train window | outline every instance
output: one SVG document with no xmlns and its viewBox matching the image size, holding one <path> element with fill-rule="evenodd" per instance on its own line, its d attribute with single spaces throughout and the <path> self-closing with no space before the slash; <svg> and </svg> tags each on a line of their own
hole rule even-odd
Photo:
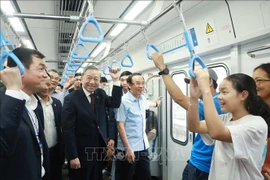
<svg viewBox="0 0 270 180">
<path fill-rule="evenodd" d="M 177 104 L 172 100 L 171 101 L 171 136 L 173 141 L 182 145 L 186 145 L 188 142 L 188 131 L 186 123 L 186 110 Z M 179 72 L 176 72 L 172 74 L 172 78 L 177 85 L 185 95 L 189 94 L 187 91 L 188 86 L 187 85 L 184 81 L 185 76 L 186 78 L 186 73 L 183 71 Z M 214 65 L 207 66 L 209 67 L 215 71 L 218 77 L 218 81 L 217 82 L 218 86 L 223 79 L 229 75 L 229 71 L 227 66 L 224 64 L 218 64 Z M 217 88 L 217 93 L 219 90 L 217 86 Z"/>
<path fill-rule="evenodd" d="M 209 67 L 215 71 L 218 77 L 217 84 L 218 85 L 216 90 L 217 90 L 218 93 L 219 91 L 219 84 L 221 83 L 223 79 L 227 77 L 229 74 L 229 72 L 227 66 L 224 64 L 219 64 L 221 65 L 207 66 Z"/>
<path fill-rule="evenodd" d="M 171 102 L 171 126 L 171 134 L 173 141 L 174 141 L 180 144 L 186 144 L 188 140 L 187 135 L 188 132 L 186 122 L 186 110 L 184 109 L 173 101 L 172 99 Z M 184 81 L 184 79 L 186 76 L 186 74 L 182 71 L 183 72 L 174 73 L 172 76 L 172 78 L 177 85 L 182 91 L 185 96 L 187 93 L 187 85 Z"/>
</svg>

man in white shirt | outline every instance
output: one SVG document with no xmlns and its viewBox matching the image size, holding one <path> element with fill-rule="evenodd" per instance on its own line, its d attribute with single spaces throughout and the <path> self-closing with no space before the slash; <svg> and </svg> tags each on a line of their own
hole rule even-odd
<svg viewBox="0 0 270 180">
<path fill-rule="evenodd" d="M 52 90 L 50 77 L 48 79 L 44 87 L 38 92 L 37 93 L 37 97 L 39 101 L 38 106 L 40 107 L 39 109 L 44 118 L 41 118 L 41 123 L 44 130 L 45 137 L 49 148 L 50 160 L 50 174 L 51 174 L 50 178 L 53 180 L 60 180 L 62 176 L 62 165 L 64 161 L 64 150 L 62 141 L 61 124 L 61 113 L 62 107 L 61 103 L 58 99 L 51 97 L 50 96 Z"/>
<path fill-rule="evenodd" d="M 43 54 L 36 50 L 25 48 L 17 48 L 13 50 L 13 52 L 23 64 L 25 71 L 23 75 L 21 76 L 15 62 L 9 57 L 8 60 L 7 66 L 4 70 L 0 71 L 1 79 L 5 87 L 1 88 L 0 93 L 1 118 L 0 125 L 0 148 L 1 168 L 0 179 L 6 179 L 10 180 L 21 179 L 35 180 L 40 179 L 49 179 L 49 163 L 48 148 L 40 121 L 39 117 L 34 112 L 37 106 L 37 100 L 33 95 L 45 82 L 48 77 L 46 70 L 46 66 Z"/>
</svg>

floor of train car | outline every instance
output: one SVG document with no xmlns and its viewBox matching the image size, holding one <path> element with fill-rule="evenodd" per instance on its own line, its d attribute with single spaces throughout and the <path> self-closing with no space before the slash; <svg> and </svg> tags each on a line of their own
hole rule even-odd
<svg viewBox="0 0 270 180">
<path fill-rule="evenodd" d="M 68 174 L 68 170 L 66 169 L 62 169 L 62 180 L 69 180 Z M 110 180 L 111 178 L 109 176 L 105 175 L 103 175 L 103 180 Z"/>
</svg>

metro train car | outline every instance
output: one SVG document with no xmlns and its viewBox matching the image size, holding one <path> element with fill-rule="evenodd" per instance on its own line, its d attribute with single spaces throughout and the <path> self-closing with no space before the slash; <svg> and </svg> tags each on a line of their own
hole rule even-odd
<svg viewBox="0 0 270 180">
<path fill-rule="evenodd" d="M 187 111 L 175 102 L 169 94 L 162 78 L 152 59 L 151 54 L 155 52 L 162 52 L 165 63 L 173 80 L 185 95 L 189 95 L 190 86 L 185 82 L 185 78 L 194 76 L 193 70 L 203 67 L 213 69 L 218 76 L 217 85 L 229 75 L 235 73 L 244 73 L 251 76 L 255 67 L 270 62 L 270 0 L 251 0 L 247 1 L 223 0 L 214 1 L 196 0 L 148 0 L 126 0 L 122 1 L 106 0 L 22 0 L 1 0 L 1 62 L 0 70 L 2 70 L 9 52 L 18 47 L 25 47 L 38 50 L 45 55 L 47 69 L 56 69 L 61 77 L 60 84 L 64 85 L 69 77 L 82 72 L 88 65 L 93 65 L 99 68 L 103 77 L 107 77 L 109 84 L 104 88 L 109 95 L 113 85 L 109 72 L 111 68 L 117 68 L 121 72 L 125 71 L 138 72 L 142 74 L 145 80 L 145 95 L 149 101 L 161 98 L 161 106 L 149 108 L 157 116 L 155 123 L 157 134 L 154 145 L 150 148 L 152 153 L 150 165 L 152 179 L 169 180 L 177 180 L 182 179 L 182 174 L 191 154 L 192 147 L 197 134 L 189 131 L 187 125 Z M 67 172 L 63 169 L 63 179 L 67 179 Z"/>
</svg>

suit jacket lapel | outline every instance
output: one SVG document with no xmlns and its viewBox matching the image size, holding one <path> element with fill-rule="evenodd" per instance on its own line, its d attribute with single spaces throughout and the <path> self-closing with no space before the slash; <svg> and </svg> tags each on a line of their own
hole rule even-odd
<svg viewBox="0 0 270 180">
<path fill-rule="evenodd" d="M 92 111 L 91 106 L 88 99 L 87 98 L 82 88 L 81 87 L 79 91 L 80 93 L 80 101 L 84 107 L 89 113 L 93 118 L 93 120 L 94 118 L 96 122 L 97 121 L 96 118 L 97 120 L 95 113 Z M 95 98 L 96 100 L 96 97 Z"/>
<path fill-rule="evenodd" d="M 27 112 L 26 107 L 24 111 L 23 112 L 23 116 L 22 114 L 23 119 L 28 126 L 30 130 L 30 131 L 34 138 L 36 138 L 36 134 L 32 123 L 28 113 Z"/>
<path fill-rule="evenodd" d="M 60 127 L 60 125 L 58 121 L 59 121 L 58 117 L 57 116 L 58 112 L 57 114 L 57 107 L 58 109 L 57 105 L 53 99 L 53 101 L 52 106 L 54 114 L 54 116 L 56 127 Z"/>
</svg>

